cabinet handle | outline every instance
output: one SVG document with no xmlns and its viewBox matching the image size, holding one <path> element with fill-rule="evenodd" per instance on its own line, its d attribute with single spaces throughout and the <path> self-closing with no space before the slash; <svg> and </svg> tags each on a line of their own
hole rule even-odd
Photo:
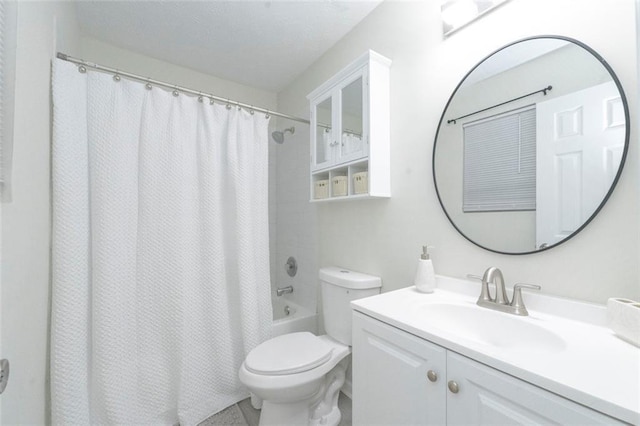
<svg viewBox="0 0 640 426">
<path fill-rule="evenodd" d="M 459 391 L 459 385 L 454 381 L 452 380 L 448 382 L 448 388 L 452 393 L 457 394 Z"/>
<path fill-rule="evenodd" d="M 432 382 L 436 382 L 438 378 L 437 374 L 436 372 L 432 370 L 428 370 L 427 375 L 428 379 Z"/>
</svg>

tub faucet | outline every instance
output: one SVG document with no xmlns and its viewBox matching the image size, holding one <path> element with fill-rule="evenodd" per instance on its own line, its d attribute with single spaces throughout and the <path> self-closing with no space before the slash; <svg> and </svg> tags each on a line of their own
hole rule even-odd
<svg viewBox="0 0 640 426">
<path fill-rule="evenodd" d="M 276 291 L 277 296 L 281 296 L 284 294 L 288 294 L 293 292 L 293 288 L 290 284 L 289 286 L 276 288 L 278 289 Z"/>
<path fill-rule="evenodd" d="M 477 305 L 482 307 L 522 316 L 527 316 L 528 312 L 524 304 L 522 296 L 522 289 L 525 288 L 539 290 L 542 288 L 538 285 L 519 283 L 514 285 L 513 290 L 513 296 L 510 303 L 506 291 L 503 274 L 497 267 L 490 267 L 485 272 L 482 278 L 474 275 L 468 275 L 469 278 L 478 279 L 482 281 L 481 293 L 477 301 Z M 496 293 L 495 297 L 490 296 L 489 283 L 495 283 Z"/>
</svg>

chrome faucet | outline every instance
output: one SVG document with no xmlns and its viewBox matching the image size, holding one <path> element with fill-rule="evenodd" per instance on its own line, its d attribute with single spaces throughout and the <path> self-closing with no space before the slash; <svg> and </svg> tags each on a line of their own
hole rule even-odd
<svg viewBox="0 0 640 426">
<path fill-rule="evenodd" d="M 278 288 L 277 288 L 276 292 L 277 296 L 281 296 L 284 294 L 288 294 L 293 292 L 293 288 L 290 284 L 289 286 Z"/>
<path fill-rule="evenodd" d="M 490 267 L 485 272 L 482 278 L 474 275 L 468 275 L 469 278 L 478 279 L 482 281 L 481 293 L 476 303 L 480 306 L 504 312 L 522 316 L 527 316 L 528 312 L 524 304 L 522 296 L 522 289 L 525 288 L 539 290 L 542 288 L 538 285 L 519 283 L 514 285 L 513 292 L 513 296 L 511 302 L 509 301 L 505 286 L 503 274 L 497 267 Z M 495 284 L 496 292 L 495 298 L 490 295 L 489 282 Z"/>
</svg>

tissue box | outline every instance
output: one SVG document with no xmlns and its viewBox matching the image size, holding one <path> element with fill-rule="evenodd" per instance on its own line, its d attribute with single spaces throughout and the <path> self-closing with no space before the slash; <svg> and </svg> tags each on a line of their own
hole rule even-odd
<svg viewBox="0 0 640 426">
<path fill-rule="evenodd" d="M 368 193 L 368 174 L 367 170 L 362 172 L 354 173 L 353 176 L 354 194 L 363 194 Z"/>
<path fill-rule="evenodd" d="M 615 332 L 618 337 L 636 346 L 640 347 L 640 303 L 632 300 L 621 298 L 609 298 L 607 304 L 607 319 L 609 327 Z"/>
<path fill-rule="evenodd" d="M 347 196 L 347 176 L 334 176 L 332 179 L 332 196 Z"/>
<path fill-rule="evenodd" d="M 319 180 L 315 181 L 314 186 L 314 199 L 320 199 L 327 198 L 328 196 L 329 182 L 328 178 L 323 180 Z"/>
</svg>

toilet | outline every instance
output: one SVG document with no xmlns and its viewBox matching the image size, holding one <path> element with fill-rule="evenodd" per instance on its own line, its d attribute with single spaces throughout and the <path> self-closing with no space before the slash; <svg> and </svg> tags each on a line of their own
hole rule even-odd
<svg viewBox="0 0 640 426">
<path fill-rule="evenodd" d="M 339 392 L 343 385 L 351 351 L 351 301 L 380 293 L 381 278 L 336 267 L 326 267 L 319 270 L 323 309 L 324 325 L 327 335 L 317 336 L 308 332 L 299 332 L 282 335 L 263 342 L 248 354 L 239 371 L 239 378 L 252 392 L 252 403 L 257 409 L 261 405 L 260 425 L 337 425 L 342 417 L 337 404 Z"/>
</svg>

